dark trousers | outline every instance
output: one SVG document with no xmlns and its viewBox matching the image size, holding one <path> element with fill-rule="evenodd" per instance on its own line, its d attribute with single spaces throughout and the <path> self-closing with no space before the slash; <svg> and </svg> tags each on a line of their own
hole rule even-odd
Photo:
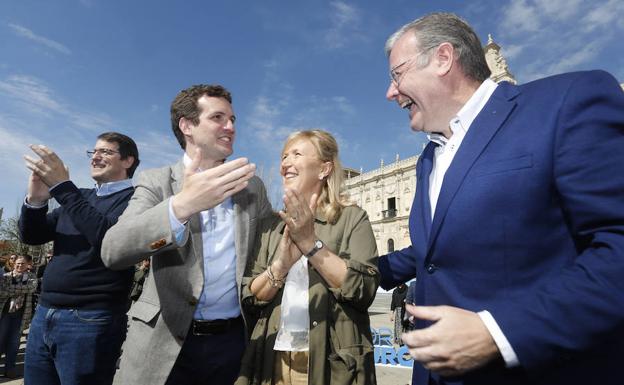
<svg viewBox="0 0 624 385">
<path fill-rule="evenodd" d="M 241 322 L 222 334 L 194 335 L 191 329 L 188 334 L 172 370 L 165 385 L 203 385 L 207 384 L 214 385 L 232 385 L 238 376 L 242 356 L 245 346 L 245 335 L 243 323 Z"/>
<path fill-rule="evenodd" d="M 24 312 L 23 308 L 18 311 L 13 313 L 2 313 L 0 320 L 0 354 L 5 353 L 5 372 L 15 369 L 21 334 L 21 328 Z"/>
</svg>

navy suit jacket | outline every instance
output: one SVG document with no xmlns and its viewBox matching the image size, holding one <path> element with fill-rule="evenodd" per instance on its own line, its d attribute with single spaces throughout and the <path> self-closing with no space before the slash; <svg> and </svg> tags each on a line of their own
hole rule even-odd
<svg viewBox="0 0 624 385">
<path fill-rule="evenodd" d="M 558 75 L 518 86 L 501 83 L 472 124 L 445 176 L 432 223 L 423 202 L 429 202 L 427 191 L 421 191 L 429 176 L 422 173 L 423 163 L 431 159 L 433 144 L 428 144 L 417 164 L 417 192 L 410 216 L 411 247 L 380 257 L 381 286 L 388 289 L 417 276 L 416 303 L 420 305 L 451 305 L 474 311 L 489 310 L 520 359 L 520 368 L 506 369 L 502 360 L 457 378 L 441 378 L 415 363 L 413 382 L 419 385 L 429 381 L 447 384 L 623 384 L 624 376 L 619 374 L 624 364 L 624 94 L 614 78 L 601 70 Z"/>
</svg>

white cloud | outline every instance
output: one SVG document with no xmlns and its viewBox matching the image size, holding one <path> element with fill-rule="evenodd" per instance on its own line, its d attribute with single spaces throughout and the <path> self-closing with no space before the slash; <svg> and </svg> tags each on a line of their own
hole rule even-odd
<svg viewBox="0 0 624 385">
<path fill-rule="evenodd" d="M 526 46 L 524 45 L 515 44 L 511 44 L 509 45 L 503 46 L 501 49 L 501 53 L 507 60 L 511 60 L 518 56 L 525 50 Z"/>
<path fill-rule="evenodd" d="M 517 33 L 526 32 L 532 32 L 536 31 L 540 28 L 540 24 L 536 7 L 530 4 L 525 0 L 512 0 L 510 4 L 506 9 L 503 16 L 502 28 L 508 31 Z"/>
<path fill-rule="evenodd" d="M 565 60 L 561 60 L 554 63 L 548 67 L 547 72 L 549 74 L 560 73 L 576 69 L 589 62 L 600 54 L 600 51 L 608 45 L 611 36 L 602 36 L 600 37 L 596 37 L 592 43 L 588 44 L 580 42 L 576 42 L 574 45 L 574 50 L 569 53 L 565 58 Z"/>
<path fill-rule="evenodd" d="M 33 77 L 22 75 L 13 75 L 8 77 L 5 81 L 0 81 L 0 91 L 14 100 L 22 103 L 30 108 L 34 111 L 47 112 L 63 113 L 65 109 L 52 95 L 52 92 L 44 83 Z"/>
<path fill-rule="evenodd" d="M 617 46 L 616 35 L 624 29 L 624 3 L 620 0 L 611 0 L 596 2 L 583 2 L 579 0 L 512 0 L 501 14 L 501 20 L 497 34 L 502 37 L 503 55 L 507 58 L 511 70 L 522 83 L 538 78 L 566 71 L 588 69 L 600 62 L 599 58 L 609 46 Z"/>
<path fill-rule="evenodd" d="M 6 96 L 6 103 L 16 104 L 17 107 L 23 110 L 24 115 L 30 118 L 40 117 L 48 119 L 54 116 L 59 116 L 66 120 L 71 128 L 82 129 L 93 131 L 101 132 L 115 127 L 115 123 L 111 117 L 104 113 L 81 110 L 62 101 L 46 83 L 32 76 L 22 75 L 10 75 L 4 80 L 0 80 L 0 97 Z"/>
<path fill-rule="evenodd" d="M 509 33 L 519 35 L 526 32 L 537 32 L 550 26 L 553 21 L 565 21 L 574 19 L 581 11 L 583 4 L 581 0 L 511 0 L 510 5 L 505 8 L 502 27 L 508 30 Z"/>
<path fill-rule="evenodd" d="M 28 39 L 34 42 L 42 45 L 46 47 L 67 55 L 71 55 L 71 50 L 64 45 L 58 42 L 48 38 L 36 34 L 31 30 L 27 28 L 17 24 L 9 23 L 8 25 L 17 35 Z"/>
<path fill-rule="evenodd" d="M 615 28 L 624 29 L 624 3 L 620 0 L 611 0 L 603 4 L 599 5 L 590 11 L 581 19 L 580 23 L 584 32 L 591 32 L 597 29 L 610 29 Z"/>
<path fill-rule="evenodd" d="M 332 1 L 330 4 L 330 13 L 329 17 L 331 24 L 328 29 L 324 32 L 324 36 L 323 40 L 325 48 L 330 49 L 336 49 L 344 47 L 351 41 L 355 39 L 362 38 L 363 34 L 361 33 L 360 28 L 362 18 L 361 13 L 356 7 L 343 1 Z"/>
<path fill-rule="evenodd" d="M 140 129 L 135 131 L 141 132 L 140 138 L 134 138 L 137 144 L 139 151 L 139 157 L 141 161 L 139 170 L 143 170 L 151 168 L 160 167 L 172 164 L 178 161 L 182 155 L 183 151 L 171 131 L 163 132 L 155 131 L 148 129 Z"/>
<path fill-rule="evenodd" d="M 248 121 L 249 121 L 248 125 L 256 138 L 264 143 L 270 143 L 283 138 L 283 129 L 278 128 L 281 118 L 281 107 L 285 107 L 288 103 L 287 98 L 280 101 L 274 100 L 265 95 L 261 95 L 256 98 Z"/>
<path fill-rule="evenodd" d="M 579 11 L 582 4 L 582 0 L 535 0 L 535 6 L 538 14 L 559 20 L 567 20 L 578 14 Z"/>
</svg>

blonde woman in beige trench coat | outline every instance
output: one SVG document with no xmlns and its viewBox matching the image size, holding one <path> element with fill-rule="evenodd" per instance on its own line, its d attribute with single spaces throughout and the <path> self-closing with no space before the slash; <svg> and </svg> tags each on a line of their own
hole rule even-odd
<svg viewBox="0 0 624 385">
<path fill-rule="evenodd" d="M 288 138 L 282 152 L 281 173 L 283 179 L 285 209 L 260 223 L 254 251 L 244 274 L 242 296 L 244 309 L 257 320 L 252 332 L 250 343 L 244 355 L 240 374 L 236 384 L 290 385 L 309 384 L 313 385 L 342 384 L 376 384 L 374 365 L 374 357 L 368 309 L 374 299 L 379 280 L 376 243 L 366 212 L 357 206 L 349 205 L 339 193 L 343 175 L 335 139 L 324 130 L 298 131 Z M 288 274 L 294 275 L 293 266 L 298 262 L 307 264 L 309 332 L 305 348 L 294 351 L 283 351 L 282 343 L 276 344 L 282 325 L 282 305 L 285 289 L 292 290 L 293 278 L 288 285 Z"/>
</svg>

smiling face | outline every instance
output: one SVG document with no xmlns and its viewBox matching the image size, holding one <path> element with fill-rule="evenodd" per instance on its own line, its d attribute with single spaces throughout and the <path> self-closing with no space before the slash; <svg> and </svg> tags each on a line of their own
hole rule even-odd
<svg viewBox="0 0 624 385">
<path fill-rule="evenodd" d="M 448 125 L 450 118 L 445 110 L 445 100 L 446 96 L 440 77 L 444 69 L 440 67 L 436 54 L 437 49 L 433 48 L 430 52 L 423 52 L 419 48 L 416 36 L 411 33 L 406 33 L 397 40 L 392 49 L 389 56 L 389 67 L 393 70 L 396 81 L 392 80 L 386 94 L 387 99 L 396 101 L 400 107 L 408 111 L 411 129 L 415 131 L 432 132 L 439 132 Z M 419 60 L 421 55 L 432 54 L 427 65 L 421 66 Z"/>
<path fill-rule="evenodd" d="M 134 158 L 129 156 L 125 159 L 121 159 L 118 144 L 114 142 L 110 142 L 100 139 L 96 143 L 94 149 L 95 152 L 91 159 L 91 177 L 99 184 L 122 180 L 128 178 L 127 173 L 127 169 L 131 167 L 134 162 Z"/>
<path fill-rule="evenodd" d="M 28 263 L 25 258 L 21 257 L 20 257 L 16 259 L 14 269 L 15 272 L 21 274 L 27 271 L 28 269 Z"/>
<path fill-rule="evenodd" d="M 197 103 L 200 110 L 199 121 L 196 125 L 191 121 L 185 118 L 180 118 L 180 129 L 185 136 L 186 140 L 186 152 L 193 159 L 197 148 L 201 149 L 203 160 L 199 166 L 203 168 L 208 168 L 223 162 L 226 158 L 232 154 L 235 135 L 235 129 L 234 125 L 235 119 L 234 113 L 231 105 L 226 99 L 219 97 L 212 97 L 204 95 L 198 99 Z"/>
<path fill-rule="evenodd" d="M 282 154 L 280 173 L 282 177 L 284 189 L 291 189 L 304 196 L 307 200 L 315 193 L 319 195 L 326 178 L 331 171 L 331 162 L 324 162 L 320 160 L 316 149 L 309 139 L 302 138 L 296 139 L 286 146 Z"/>
</svg>

